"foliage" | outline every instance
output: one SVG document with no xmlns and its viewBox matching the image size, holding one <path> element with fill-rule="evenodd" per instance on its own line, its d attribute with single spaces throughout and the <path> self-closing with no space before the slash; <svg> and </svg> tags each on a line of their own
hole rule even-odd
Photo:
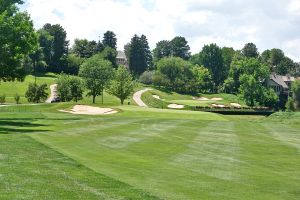
<svg viewBox="0 0 300 200">
<path fill-rule="evenodd" d="M 0 34 L 1 32 L 0 41 L 0 69 L 1 67 L 0 76 L 0 81 L 2 80 L 6 81 L 23 80 L 26 74 L 26 72 L 22 63 L 27 56 L 34 51 L 37 46 L 37 37 L 34 31 L 33 24 L 30 17 L 27 13 L 19 12 L 15 4 L 23 2 L 14 0 L 15 1 L 6 1 L 0 0 Z"/>
<path fill-rule="evenodd" d="M 195 86 L 195 91 L 192 92 L 203 93 L 204 93 L 208 92 L 211 88 L 212 82 L 212 78 L 210 73 L 208 69 L 203 66 L 197 66 L 197 65 L 193 67 L 192 70 Z"/>
<path fill-rule="evenodd" d="M 14 99 L 17 105 L 18 104 L 20 103 L 20 98 L 21 98 L 19 94 L 17 92 L 14 97 Z"/>
<path fill-rule="evenodd" d="M 292 85 L 293 98 L 295 101 L 295 103 L 296 109 L 300 109 L 300 80 L 296 80 Z"/>
<path fill-rule="evenodd" d="M 170 43 L 171 47 L 171 55 L 175 57 L 179 57 L 185 60 L 188 60 L 190 57 L 190 48 L 188 44 L 188 43 L 184 37 L 183 37 L 178 36 L 173 39 L 172 39 Z"/>
<path fill-rule="evenodd" d="M 153 51 L 153 59 L 155 63 L 157 62 L 164 57 L 168 57 L 172 55 L 172 46 L 170 42 L 171 41 L 163 40 L 161 41 L 160 41 L 156 44 L 156 48 Z"/>
<path fill-rule="evenodd" d="M 143 83 L 144 84 L 149 85 L 153 84 L 153 79 L 155 72 L 156 71 L 145 71 L 139 78 L 139 82 Z"/>
<path fill-rule="evenodd" d="M 270 50 L 266 50 L 262 53 L 261 58 L 262 62 L 263 62 L 269 66 L 271 71 L 281 75 L 284 75 L 293 73 L 295 70 L 296 65 L 293 60 L 285 56 L 284 52 L 280 49 L 272 49 Z"/>
<path fill-rule="evenodd" d="M 115 33 L 111 31 L 106 31 L 108 32 L 104 33 L 104 37 L 103 38 L 102 43 L 104 47 L 105 49 L 105 47 L 109 47 L 115 49 L 116 51 L 117 47 L 117 41 Z"/>
<path fill-rule="evenodd" d="M 62 102 L 68 102 L 72 100 L 76 102 L 83 99 L 84 86 L 83 82 L 80 77 L 75 76 L 71 76 L 64 74 L 62 74 L 58 77 L 57 82 L 57 92 L 58 96 Z"/>
<path fill-rule="evenodd" d="M 132 73 L 136 76 L 138 76 L 148 69 L 151 68 L 152 62 L 152 57 L 150 49 L 147 40 L 146 36 L 142 35 L 140 38 L 138 35 L 134 35 L 134 37 L 132 38 L 130 43 L 125 46 L 125 53 L 128 59 L 129 63 L 129 67 Z"/>
<path fill-rule="evenodd" d="M 211 44 L 209 45 L 205 45 L 199 55 L 200 57 L 201 62 L 196 64 L 202 65 L 207 68 L 210 71 L 215 87 L 211 89 L 215 90 L 223 83 L 226 78 L 228 74 L 228 70 L 224 64 L 222 53 L 222 49 L 215 44 Z"/>
<path fill-rule="evenodd" d="M 117 55 L 117 51 L 113 48 L 109 47 L 105 47 L 105 48 L 100 54 L 102 58 L 111 62 L 114 68 L 115 67 L 116 69 L 117 65 L 116 60 Z"/>
<path fill-rule="evenodd" d="M 119 66 L 117 70 L 115 72 L 114 79 L 113 79 L 108 87 L 108 92 L 113 95 L 114 95 L 120 99 L 122 105 L 124 104 L 124 100 L 128 98 L 133 91 L 134 87 L 135 87 L 135 83 L 132 76 L 125 66 Z"/>
<path fill-rule="evenodd" d="M 78 75 L 79 69 L 82 64 L 83 63 L 85 59 L 80 57 L 75 54 L 68 54 L 68 55 L 67 59 L 68 65 L 64 72 L 68 74 L 77 75 Z"/>
<path fill-rule="evenodd" d="M 237 57 L 233 59 L 233 60 L 230 67 L 229 76 L 224 85 L 223 86 L 226 92 L 232 93 L 234 94 L 238 93 L 239 88 L 241 83 L 240 82 L 240 78 L 243 74 L 252 75 L 253 75 L 256 80 L 263 81 L 268 79 L 269 77 L 270 72 L 268 67 L 257 59 L 253 58 Z"/>
<path fill-rule="evenodd" d="M 48 95 L 47 91 L 46 93 L 47 88 L 47 84 L 43 84 L 39 85 L 35 83 L 30 83 L 26 92 L 25 97 L 27 98 L 28 102 L 36 103 L 40 103 L 45 101 L 47 99 Z"/>
<path fill-rule="evenodd" d="M 57 94 L 60 100 L 60 101 L 65 102 L 71 101 L 72 97 L 70 87 L 70 83 L 69 76 L 65 74 L 62 73 L 58 78 L 57 81 Z"/>
<path fill-rule="evenodd" d="M 69 41 L 66 40 L 67 36 L 67 34 L 65 30 L 62 26 L 58 24 L 52 25 L 48 23 L 43 26 L 43 27 L 39 32 L 43 35 L 40 39 L 40 47 L 43 48 L 46 62 L 49 67 L 49 71 L 52 72 L 59 73 L 63 71 L 64 71 L 67 66 L 67 58 Z"/>
<path fill-rule="evenodd" d="M 242 55 L 248 58 L 256 58 L 260 55 L 259 54 L 258 50 L 255 44 L 253 43 L 247 43 L 243 48 L 241 54 L 242 52 Z"/>
<path fill-rule="evenodd" d="M 7 95 L 3 94 L 1 95 L 0 96 L 0 104 L 4 104 L 6 101 L 6 96 Z"/>
<path fill-rule="evenodd" d="M 93 97 L 93 103 L 95 103 L 95 98 L 100 95 L 102 94 L 102 98 L 104 89 L 112 79 L 113 71 L 112 65 L 109 61 L 105 60 L 100 56 L 102 55 L 96 55 L 88 59 L 82 64 L 80 68 L 79 75 L 80 76 L 84 79 L 86 88 L 90 91 L 86 94 Z M 103 102 L 103 97 L 102 99 L 102 104 Z"/>
<path fill-rule="evenodd" d="M 286 110 L 292 112 L 296 111 L 294 100 L 293 98 L 289 97 L 287 102 L 285 106 L 286 106 Z"/>
<path fill-rule="evenodd" d="M 89 58 L 97 53 L 97 42 L 95 41 L 89 41 L 86 39 L 75 39 L 74 43 L 71 50 L 72 53 L 82 58 Z"/>
</svg>

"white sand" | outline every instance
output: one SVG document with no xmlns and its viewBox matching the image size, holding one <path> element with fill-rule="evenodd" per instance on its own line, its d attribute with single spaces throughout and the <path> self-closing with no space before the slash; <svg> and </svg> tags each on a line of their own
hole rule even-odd
<svg viewBox="0 0 300 200">
<path fill-rule="evenodd" d="M 168 108 L 177 109 L 183 109 L 184 107 L 184 105 L 173 104 L 169 104 L 168 107 Z"/>
<path fill-rule="evenodd" d="M 114 114 L 118 112 L 110 108 L 102 108 L 89 106 L 83 105 L 76 105 L 70 110 L 60 110 L 58 111 L 65 112 L 73 114 L 91 115 L 103 115 Z"/>
<path fill-rule="evenodd" d="M 153 95 L 152 94 L 153 98 L 160 100 L 160 96 L 156 95 Z"/>
<path fill-rule="evenodd" d="M 205 97 L 198 97 L 200 98 L 193 97 L 194 100 L 203 101 L 220 101 L 224 99 L 221 98 L 214 98 L 210 99 Z"/>
<path fill-rule="evenodd" d="M 220 98 L 213 98 L 210 100 L 215 101 L 220 101 L 224 99 Z"/>
<path fill-rule="evenodd" d="M 226 105 L 218 104 L 212 104 L 212 107 L 217 108 L 224 108 L 225 106 Z"/>
<path fill-rule="evenodd" d="M 230 103 L 230 105 L 237 108 L 241 108 L 241 105 L 237 103 Z"/>
</svg>

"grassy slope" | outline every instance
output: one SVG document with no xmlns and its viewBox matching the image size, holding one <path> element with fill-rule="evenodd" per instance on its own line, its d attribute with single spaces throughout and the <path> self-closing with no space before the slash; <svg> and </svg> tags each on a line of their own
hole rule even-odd
<svg viewBox="0 0 300 200">
<path fill-rule="evenodd" d="M 23 128 L 15 132 L 30 132 L 28 135 L 38 141 L 47 145 L 63 154 L 64 159 L 69 160 L 66 156 L 85 166 L 99 173 L 112 178 L 112 185 L 115 186 L 113 181 L 119 180 L 136 188 L 141 189 L 161 198 L 172 199 L 246 199 L 299 199 L 300 191 L 300 161 L 299 157 L 300 147 L 300 125 L 295 123 L 289 123 L 285 120 L 280 122 L 274 116 L 269 120 L 253 117 L 229 117 L 223 118 L 218 115 L 194 112 L 137 108 L 132 106 L 120 107 L 125 111 L 115 115 L 102 117 L 90 116 L 78 116 L 61 113 L 56 113 L 56 109 L 70 105 L 57 104 L 50 107 L 45 105 L 35 107 L 11 108 L 4 113 L 0 113 L 0 117 L 9 119 L 9 121 L 22 122 L 27 120 L 18 118 L 37 118 Z M 18 165 L 1 178 L 9 181 L 9 174 L 15 173 L 28 180 L 27 185 L 32 180 L 31 175 L 23 172 L 22 167 Z M 18 151 L 13 148 L 5 148 L 7 154 L 16 155 L 29 151 L 25 145 L 23 150 Z M 35 173 L 36 169 L 43 170 L 34 162 L 30 162 L 31 158 L 27 157 L 28 167 Z M 49 178 L 49 194 L 56 190 L 55 178 Z M 24 191 L 15 189 L 14 184 L 8 187 L 17 194 L 30 193 L 30 188 Z M 0 135 L 1 141 L 5 146 L 8 135 Z M 73 166 L 62 164 L 65 172 Z M 71 177 L 75 176 L 77 181 L 81 181 L 85 175 L 77 177 L 71 173 Z M 102 187 L 101 183 L 95 183 L 94 188 L 98 189 Z M 8 132 L 14 132 L 11 128 L 12 123 L 7 125 Z M 29 154 L 39 154 L 38 147 Z M 43 181 L 46 177 L 38 175 L 38 181 Z M 15 159 L 10 166 L 14 166 L 19 160 Z M 93 171 L 89 171 L 87 176 L 94 176 Z M 50 158 L 48 165 L 56 164 Z M 132 195 L 140 195 L 140 192 L 133 191 Z M 49 169 L 48 173 L 55 173 L 61 169 L 53 171 Z M 69 171 L 77 172 L 81 168 L 77 168 Z M 11 137 L 20 137 L 23 135 L 11 135 Z M 57 182 L 63 181 L 58 175 Z M 69 190 L 65 187 L 60 190 Z"/>
<path fill-rule="evenodd" d="M 221 98 L 224 100 L 218 101 L 213 101 L 211 100 L 207 101 L 203 101 L 193 100 L 193 96 L 187 95 L 183 95 L 173 92 L 170 93 L 164 92 L 154 89 L 143 94 L 142 98 L 145 102 L 148 105 L 155 108 L 165 108 L 170 104 L 172 103 L 185 105 L 190 106 L 209 106 L 214 103 L 217 104 L 223 104 L 230 107 L 230 103 L 238 103 L 242 105 L 243 106 L 245 106 L 244 102 L 237 97 L 237 96 L 229 94 L 204 94 L 200 96 L 208 98 L 210 99 L 213 98 Z M 152 97 L 154 96 L 151 95 L 158 95 L 163 100 L 158 100 Z"/>
<path fill-rule="evenodd" d="M 25 97 L 25 94 L 29 83 L 34 83 L 35 79 L 33 76 L 30 75 L 25 78 L 24 82 L 0 82 L 0 95 L 6 94 L 6 102 L 11 103 L 15 103 L 14 97 L 17 92 L 21 97 L 21 103 L 27 103 L 27 101 Z M 50 91 L 49 87 L 50 85 L 55 83 L 55 77 L 53 76 L 49 76 L 47 77 L 37 77 L 37 83 L 40 84 L 46 83 L 48 86 L 48 91 L 47 91 L 50 95 Z"/>
</svg>

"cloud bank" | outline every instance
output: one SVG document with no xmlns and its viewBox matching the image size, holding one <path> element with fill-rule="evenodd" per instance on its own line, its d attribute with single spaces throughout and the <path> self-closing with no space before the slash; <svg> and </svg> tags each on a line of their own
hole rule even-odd
<svg viewBox="0 0 300 200">
<path fill-rule="evenodd" d="M 300 62 L 300 0 L 274 0 L 270 1 L 252 0 L 179 0 L 50 0 L 26 0 L 22 9 L 26 9 L 30 14 L 34 22 L 36 28 L 40 28 L 46 23 L 59 23 L 67 30 L 68 38 L 71 42 L 76 38 L 86 38 L 92 40 L 99 40 L 99 36 L 102 36 L 105 31 L 111 30 L 116 33 L 118 40 L 118 49 L 123 49 L 123 46 L 130 41 L 131 37 L 135 34 L 145 34 L 149 41 L 151 48 L 154 48 L 156 43 L 161 40 L 169 40 L 178 35 L 186 37 L 193 53 L 199 52 L 202 48 L 204 44 L 216 43 L 220 46 L 229 46 L 240 50 L 246 42 L 254 42 L 258 47 L 260 51 L 271 48 L 280 48 L 284 50 L 287 55 Z"/>
</svg>

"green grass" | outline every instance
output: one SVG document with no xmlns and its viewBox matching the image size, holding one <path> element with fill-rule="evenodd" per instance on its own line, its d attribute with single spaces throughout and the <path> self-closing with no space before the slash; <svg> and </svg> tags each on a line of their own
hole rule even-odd
<svg viewBox="0 0 300 200">
<path fill-rule="evenodd" d="M 226 106 L 230 106 L 230 103 L 237 103 L 243 106 L 246 106 L 243 100 L 239 99 L 236 95 L 228 94 L 203 94 L 199 96 L 204 97 L 211 99 L 214 98 L 222 98 L 222 100 L 218 101 L 212 100 L 204 101 L 194 100 L 192 95 L 182 95 L 174 92 L 170 92 L 170 93 L 157 90 L 158 89 L 154 89 L 152 90 L 147 92 L 142 95 L 142 98 L 145 103 L 149 106 L 155 108 L 166 108 L 170 104 L 178 104 L 182 105 L 195 107 L 196 106 L 210 106 L 213 104 L 222 104 Z M 153 95 L 157 95 L 162 99 L 157 99 L 153 98 Z"/>
<path fill-rule="evenodd" d="M 250 116 L 224 116 L 208 113 L 148 108 L 140 108 L 133 106 L 118 106 L 114 108 L 122 110 L 118 114 L 107 116 L 83 116 L 61 113 L 56 110 L 71 107 L 74 103 L 34 106 L 17 106 L 0 108 L 0 199 L 155 199 L 155 198 L 176 200 L 189 199 L 220 199 L 267 200 L 300 199 L 300 123 L 300 115 L 296 114 L 276 114 L 269 118 Z M 289 123 L 292 118 L 294 123 Z M 115 104 L 113 99 L 111 104 Z"/>
<path fill-rule="evenodd" d="M 19 81 L 11 82 L 0 82 L 0 95 L 6 94 L 6 102 L 9 103 L 15 103 L 14 97 L 16 93 L 20 95 L 21 97 L 20 102 L 23 103 L 28 103 L 26 97 L 25 99 L 25 94 L 28 88 L 29 83 L 34 83 L 35 79 L 33 76 L 30 75 L 25 78 L 24 82 L 17 82 Z M 37 77 L 37 79 L 36 79 L 38 84 L 42 84 L 46 83 L 48 85 L 48 89 L 47 91 L 50 95 L 50 89 L 49 87 L 50 85 L 55 83 L 55 75 L 51 74 L 46 75 L 41 77 Z"/>
</svg>

